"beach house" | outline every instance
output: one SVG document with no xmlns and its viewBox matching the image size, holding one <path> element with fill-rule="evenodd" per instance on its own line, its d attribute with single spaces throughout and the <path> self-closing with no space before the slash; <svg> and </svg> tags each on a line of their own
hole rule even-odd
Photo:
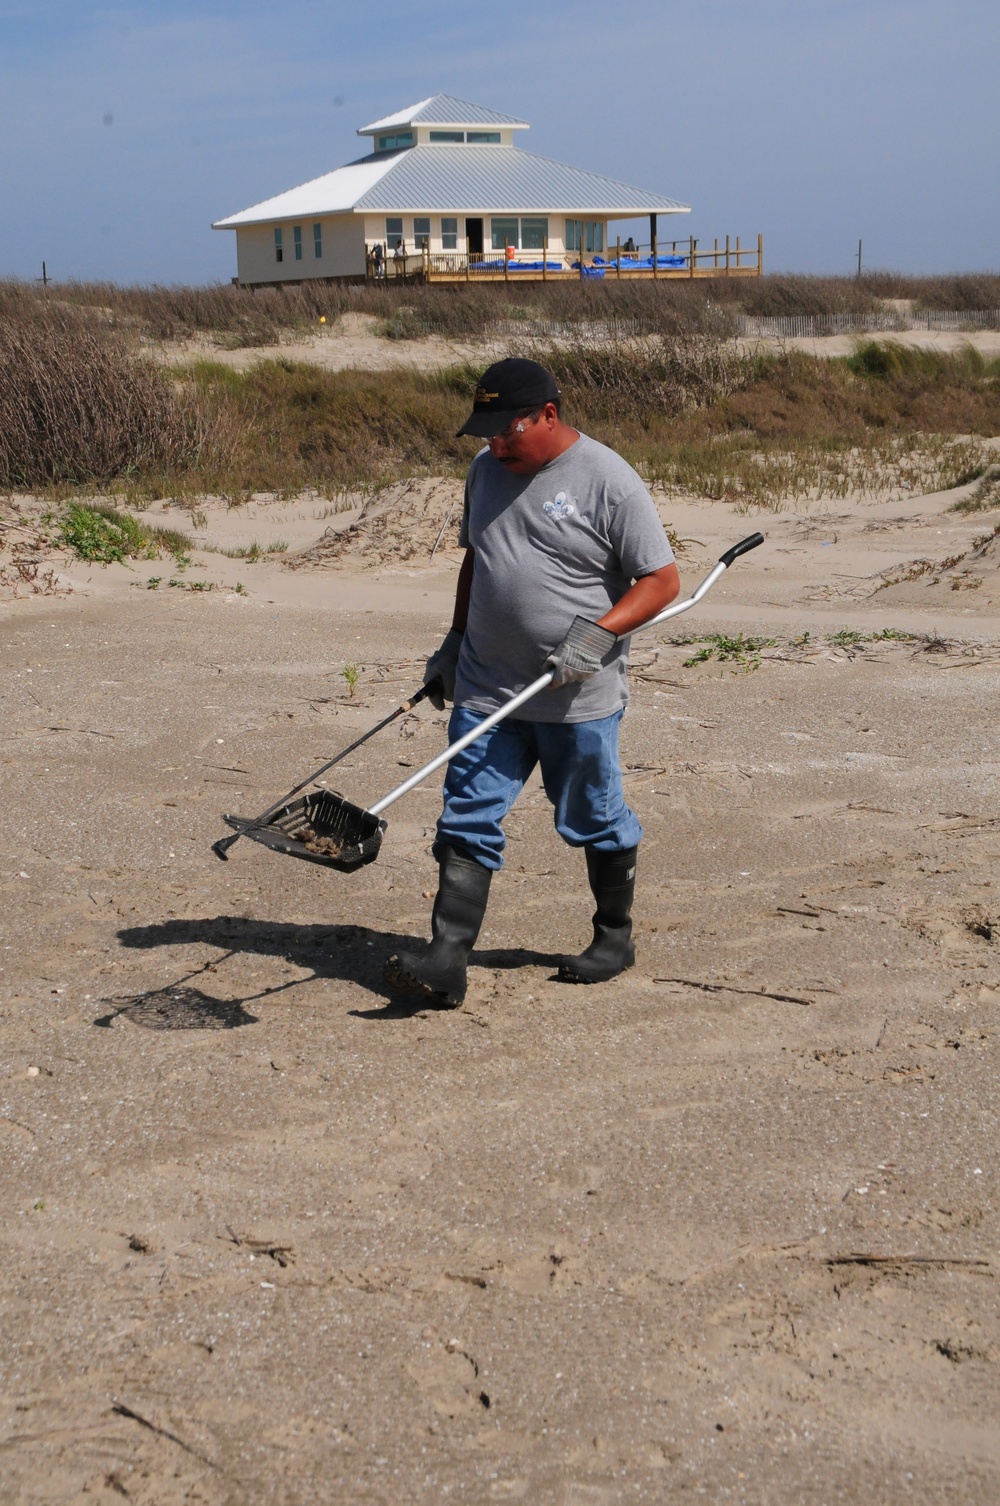
<svg viewBox="0 0 1000 1506">
<path fill-rule="evenodd" d="M 517 118 L 442 93 L 359 128 L 358 135 L 371 140 L 371 151 L 351 163 L 215 222 L 213 228 L 236 231 L 238 284 L 254 287 L 318 279 L 407 278 L 441 281 L 605 275 L 682 275 L 700 273 L 696 244 L 665 235 L 660 220 L 689 214 L 689 207 L 670 198 L 527 152 L 515 140 L 529 125 Z M 613 224 L 648 216 L 649 242 L 636 249 L 627 242 L 623 253 Z M 750 252 L 742 249 L 732 257 L 716 245 L 715 266 L 745 273 Z"/>
</svg>

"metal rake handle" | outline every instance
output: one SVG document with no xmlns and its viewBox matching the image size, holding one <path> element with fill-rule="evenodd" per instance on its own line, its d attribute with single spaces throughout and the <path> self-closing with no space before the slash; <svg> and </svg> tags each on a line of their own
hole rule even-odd
<svg viewBox="0 0 1000 1506">
<path fill-rule="evenodd" d="M 381 799 L 368 807 L 369 813 L 377 816 L 409 791 L 550 684 L 554 676 L 553 671 L 547 671 L 487 717 L 473 729 L 448 747 Z M 735 559 L 765 543 L 764 535 L 758 532 L 745 538 L 725 552 L 691 596 L 683 601 L 674 603 L 633 631 L 643 631 L 690 609 L 702 599 Z"/>
</svg>

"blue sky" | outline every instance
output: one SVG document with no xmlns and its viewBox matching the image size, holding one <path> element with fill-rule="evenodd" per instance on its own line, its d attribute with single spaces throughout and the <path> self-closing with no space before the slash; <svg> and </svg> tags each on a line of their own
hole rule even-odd
<svg viewBox="0 0 1000 1506">
<path fill-rule="evenodd" d="M 147 0 L 98 6 L 83 0 L 0 0 L 0 275 L 37 276 L 44 258 L 54 277 L 196 284 L 228 278 L 235 272 L 234 236 L 210 230 L 210 222 L 361 155 L 357 126 L 440 90 L 521 116 L 533 125 L 521 142 L 532 151 L 619 178 L 694 205 L 681 228 L 702 238 L 763 235 L 769 269 L 848 273 L 863 239 L 865 265 L 920 272 L 990 269 L 1000 262 L 996 85 L 1000 55 L 1000 4 L 995 0 L 623 0 L 548 0 L 543 6 L 510 0 L 501 8 L 432 0 L 343 4 L 340 0 Z"/>
</svg>

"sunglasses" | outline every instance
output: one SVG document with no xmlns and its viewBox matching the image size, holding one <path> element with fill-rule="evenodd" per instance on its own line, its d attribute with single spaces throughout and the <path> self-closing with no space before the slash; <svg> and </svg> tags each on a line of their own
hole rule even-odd
<svg viewBox="0 0 1000 1506">
<path fill-rule="evenodd" d="M 533 418 L 527 417 L 515 420 L 505 429 L 497 434 L 490 437 L 487 443 L 492 444 L 498 441 L 508 444 L 514 443 L 524 432 L 528 426 L 537 422 L 539 414 Z"/>
</svg>

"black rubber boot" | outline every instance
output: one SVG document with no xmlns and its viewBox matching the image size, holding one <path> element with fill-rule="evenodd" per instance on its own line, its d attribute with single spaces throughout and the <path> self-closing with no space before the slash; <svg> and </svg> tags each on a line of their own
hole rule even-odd
<svg viewBox="0 0 1000 1506">
<path fill-rule="evenodd" d="M 606 852 L 587 847 L 586 852 L 588 878 L 597 906 L 593 919 L 594 938 L 591 944 L 578 956 L 561 958 L 557 974 L 560 981 L 586 984 L 608 981 L 634 964 L 635 950 L 631 938 L 632 924 L 630 915 L 634 897 L 637 847 L 622 851 Z"/>
<path fill-rule="evenodd" d="M 438 1002 L 455 1007 L 463 1002 L 467 987 L 467 962 L 469 954 L 478 937 L 488 901 L 492 870 L 452 847 L 443 846 L 439 855 L 439 887 L 432 913 L 432 939 L 426 953 L 420 958 L 406 952 L 389 958 L 384 967 L 384 979 L 392 985 L 424 993 Z"/>
</svg>

